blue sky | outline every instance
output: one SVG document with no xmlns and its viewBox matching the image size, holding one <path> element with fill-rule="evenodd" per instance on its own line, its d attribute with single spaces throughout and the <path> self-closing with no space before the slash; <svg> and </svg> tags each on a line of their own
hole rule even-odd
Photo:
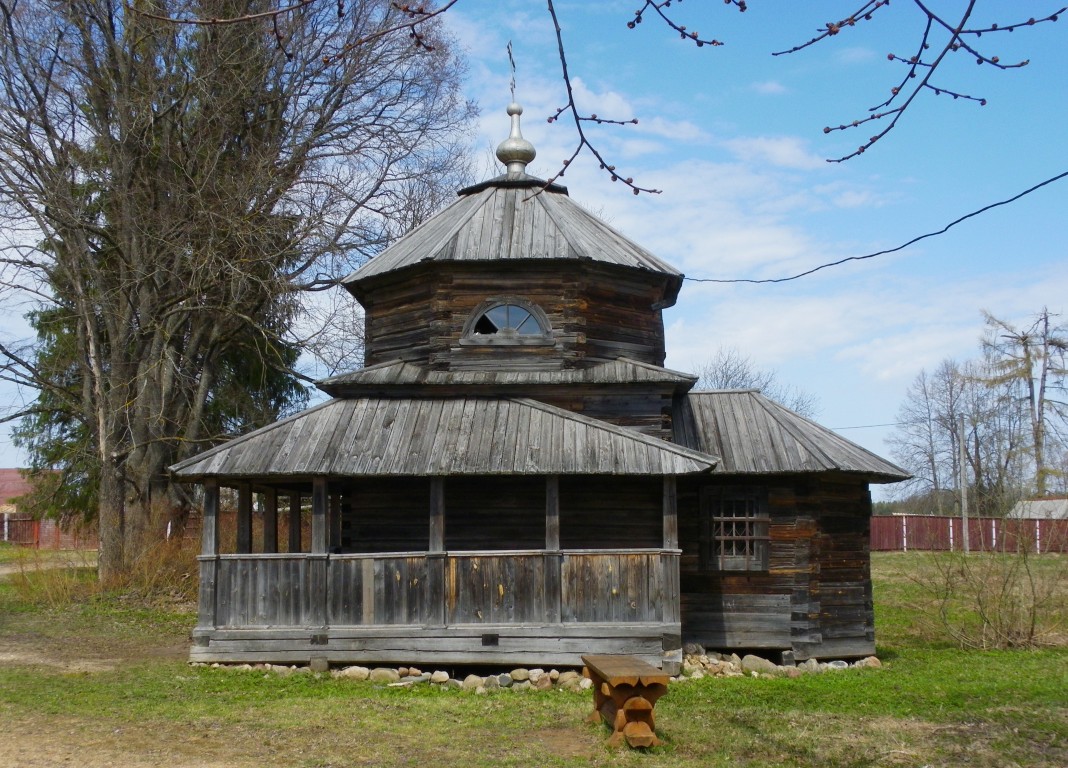
<svg viewBox="0 0 1068 768">
<path fill-rule="evenodd" d="M 587 155 L 571 166 L 563 179 L 573 198 L 694 278 L 769 278 L 789 275 L 825 262 L 891 247 L 1068 169 L 1064 137 L 1068 111 L 1066 19 L 981 39 L 982 50 L 1004 62 L 1028 58 L 1030 66 L 1003 72 L 958 53 L 935 78 L 944 87 L 987 98 L 987 106 L 929 94 L 920 97 L 893 132 L 864 155 L 837 165 L 824 160 L 853 150 L 872 129 L 824 134 L 822 128 L 861 117 L 899 82 L 904 65 L 887 61 L 888 52 L 911 56 L 924 22 L 911 1 L 897 0 L 868 22 L 798 53 L 774 58 L 771 53 L 805 41 L 824 25 L 861 5 L 855 0 L 753 0 L 745 15 L 718 1 L 674 3 L 672 11 L 689 28 L 724 41 L 725 46 L 696 48 L 650 18 L 633 31 L 625 26 L 640 3 L 620 0 L 557 0 L 572 73 L 583 111 L 620 119 L 639 118 L 638 126 L 590 128 L 591 136 L 622 174 L 664 193 L 636 196 L 603 175 Z M 933 368 L 945 357 L 974 357 L 982 324 L 980 309 L 1019 323 L 1046 305 L 1056 314 L 1068 309 L 1067 180 L 895 254 L 831 269 L 794 282 L 772 285 L 686 283 L 676 306 L 666 312 L 669 366 L 685 370 L 697 367 L 721 346 L 736 347 L 760 366 L 775 369 L 783 381 L 814 393 L 822 404 L 819 421 L 884 456 L 886 428 L 854 428 L 893 422 L 907 386 L 922 368 Z M 510 76 L 505 45 L 513 41 L 518 99 L 525 107 L 523 130 L 539 152 L 529 171 L 547 178 L 570 153 L 576 136 L 566 120 L 550 126 L 545 119 L 565 102 L 550 17 L 542 0 L 461 0 L 446 18 L 470 62 L 467 92 L 483 109 L 475 141 L 484 176 L 496 175 L 492 150 L 506 135 Z M 1056 3 L 979 1 L 1001 24 L 1054 11 Z M 20 463 L 4 429 L 0 441 L 0 466 Z M 960 0 L 934 0 L 939 9 L 964 7 Z"/>
<path fill-rule="evenodd" d="M 726 45 L 696 49 L 650 17 L 635 30 L 626 27 L 639 3 L 557 1 L 572 74 L 585 112 L 622 119 L 639 118 L 638 126 L 591 128 L 595 142 L 624 175 L 663 194 L 636 196 L 604 176 L 588 156 L 575 162 L 563 177 L 572 197 L 692 277 L 765 278 L 786 276 L 826 262 L 892 247 L 1067 170 L 1067 20 L 982 37 L 980 50 L 1005 62 L 1030 59 L 1027 67 L 1002 72 L 963 53 L 952 55 L 933 83 L 988 100 L 986 106 L 933 93 L 919 98 L 889 135 L 861 156 L 844 163 L 825 162 L 855 149 L 874 128 L 824 134 L 823 126 L 850 122 L 890 95 L 905 71 L 886 54 L 913 55 L 925 22 L 911 1 L 899 0 L 865 23 L 798 53 L 773 58 L 861 4 L 853 2 L 752 2 L 744 15 L 719 1 L 672 4 L 678 22 Z M 734 346 L 786 382 L 817 394 L 822 406 L 819 421 L 884 456 L 887 428 L 855 428 L 892 423 L 910 380 L 948 357 L 976 357 L 983 310 L 1020 323 L 1044 306 L 1062 314 L 1068 303 L 1068 179 L 898 253 L 827 270 L 801 280 L 775 285 L 716 285 L 687 282 L 676 306 L 666 312 L 669 367 L 692 371 L 722 346 Z M 483 109 L 478 141 L 484 158 L 507 133 L 508 69 L 506 45 L 511 38 L 516 62 L 517 99 L 524 105 L 524 132 L 539 152 L 529 171 L 543 177 L 554 174 L 576 138 L 568 122 L 548 125 L 545 118 L 565 102 L 551 21 L 543 3 L 529 0 L 462 0 L 448 18 L 470 59 L 469 94 Z M 1006 23 L 1049 14 L 1058 4 L 980 2 L 981 20 Z M 938 9 L 961 8 L 965 3 L 943 0 Z"/>
</svg>

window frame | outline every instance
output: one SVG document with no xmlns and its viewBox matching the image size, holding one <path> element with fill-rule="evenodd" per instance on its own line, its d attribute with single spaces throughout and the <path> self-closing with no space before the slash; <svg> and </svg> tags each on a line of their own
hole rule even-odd
<svg viewBox="0 0 1068 768">
<path fill-rule="evenodd" d="M 545 312 L 534 303 L 517 296 L 495 296 L 482 301 L 469 316 L 463 328 L 460 340 L 460 345 L 515 346 L 543 346 L 555 344 L 551 325 Z M 532 334 L 516 334 L 513 329 L 507 329 L 491 334 L 483 334 L 476 331 L 476 325 L 491 311 L 502 306 L 515 306 L 525 311 L 538 324 L 539 332 Z"/>
<path fill-rule="evenodd" d="M 699 562 L 702 570 L 733 572 L 767 572 L 770 567 L 770 518 L 766 488 L 747 486 L 733 486 L 725 487 L 707 486 L 700 489 L 701 527 L 699 549 Z"/>
</svg>

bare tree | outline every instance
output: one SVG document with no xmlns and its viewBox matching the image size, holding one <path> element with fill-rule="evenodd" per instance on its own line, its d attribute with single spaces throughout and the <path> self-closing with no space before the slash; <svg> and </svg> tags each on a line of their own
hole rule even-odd
<svg viewBox="0 0 1068 768">
<path fill-rule="evenodd" d="M 174 25 L 117 0 L 0 1 L 0 212 L 15 235 L 0 256 L 6 300 L 29 302 L 51 313 L 73 343 L 65 366 L 42 365 L 37 343 L 4 341 L 2 376 L 50 396 L 15 417 L 53 408 L 82 427 L 99 472 L 100 575 L 105 580 L 121 574 L 160 533 L 184 502 L 164 471 L 169 464 L 222 438 L 235 424 L 212 418 L 227 357 L 248 369 L 279 370 L 293 362 L 283 352 L 302 291 L 323 289 L 389 240 L 388 220 L 408 201 L 411 184 L 438 177 L 454 155 L 471 108 L 457 96 L 461 66 L 433 25 L 424 27 L 422 49 L 388 33 L 404 16 L 384 0 L 348 2 L 342 19 L 334 6 L 312 3 L 295 13 L 263 15 L 242 25 Z M 247 16 L 275 7 L 260 0 L 163 0 L 150 6 L 162 15 Z"/>
<path fill-rule="evenodd" d="M 1068 325 L 1055 323 L 1055 316 L 1044 307 L 1029 326 L 1017 327 L 984 311 L 986 334 L 983 339 L 984 351 L 989 355 L 993 371 L 990 383 L 1011 386 L 1017 401 L 1024 410 L 1030 427 L 1030 448 L 1034 465 L 1036 494 L 1042 496 L 1047 495 L 1050 479 L 1056 470 L 1047 457 L 1053 442 L 1064 436 L 1065 419 L 1068 415 Z"/>
<path fill-rule="evenodd" d="M 733 347 L 721 347 L 695 371 L 699 378 L 697 386 L 702 389 L 751 389 L 758 390 L 767 397 L 808 418 L 813 418 L 818 415 L 820 408 L 818 398 L 814 395 L 794 386 L 781 383 L 773 370 L 761 369 L 751 359 Z"/>
</svg>

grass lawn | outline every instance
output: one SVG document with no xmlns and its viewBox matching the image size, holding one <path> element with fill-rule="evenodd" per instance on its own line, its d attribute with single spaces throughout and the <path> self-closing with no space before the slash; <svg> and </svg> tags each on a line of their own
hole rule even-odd
<svg viewBox="0 0 1068 768">
<path fill-rule="evenodd" d="M 147 604 L 144 600 L 91 594 L 91 573 L 71 574 L 73 603 L 31 599 L 9 579 L 0 580 L 0 717 L 6 726 L 0 743 L 0 765 L 251 766 L 572 766 L 1068 766 L 1068 647 L 1029 651 L 961 651 L 949 643 L 924 616 L 923 600 L 914 578 L 932 566 L 929 554 L 877 554 L 874 561 L 878 636 L 884 668 L 809 675 L 794 679 L 706 679 L 675 684 L 657 706 L 658 732 L 668 744 L 648 752 L 606 749 L 607 728 L 583 722 L 591 707 L 590 693 L 500 691 L 484 697 L 427 687 L 407 690 L 308 675 L 281 677 L 266 673 L 190 667 L 184 662 L 188 632 L 195 620 L 192 607 L 183 603 Z"/>
</svg>

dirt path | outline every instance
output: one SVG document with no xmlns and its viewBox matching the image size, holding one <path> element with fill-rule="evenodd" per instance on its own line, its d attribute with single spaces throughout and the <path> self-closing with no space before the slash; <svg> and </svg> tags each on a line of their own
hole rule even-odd
<svg viewBox="0 0 1068 768">
<path fill-rule="evenodd" d="M 16 562 L 0 563 L 0 578 L 27 571 L 34 571 L 47 569 L 96 567 L 96 552 L 62 552 L 43 555 L 33 555 L 23 558 Z"/>
</svg>

